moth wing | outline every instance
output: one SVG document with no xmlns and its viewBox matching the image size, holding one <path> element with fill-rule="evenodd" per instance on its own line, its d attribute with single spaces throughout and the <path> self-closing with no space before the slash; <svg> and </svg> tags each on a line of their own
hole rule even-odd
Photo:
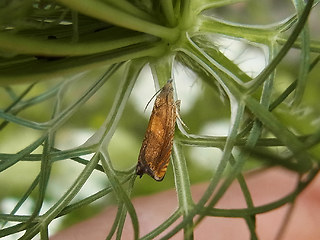
<svg viewBox="0 0 320 240">
<path fill-rule="evenodd" d="M 137 172 L 140 176 L 145 173 L 149 175 L 158 181 L 161 181 L 165 175 L 170 158 L 173 141 L 175 122 L 176 117 L 175 114 L 175 106 L 167 106 L 171 102 L 167 102 L 153 110 L 148 126 L 145 136 L 140 152 L 138 161 Z"/>
</svg>

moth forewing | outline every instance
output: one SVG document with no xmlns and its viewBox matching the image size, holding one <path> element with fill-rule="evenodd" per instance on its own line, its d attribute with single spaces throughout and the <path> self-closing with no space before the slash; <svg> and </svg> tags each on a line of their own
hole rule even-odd
<svg viewBox="0 0 320 240">
<path fill-rule="evenodd" d="M 170 158 L 173 142 L 176 118 L 176 107 L 173 94 L 172 80 L 169 80 L 164 86 L 156 98 L 144 139 L 140 150 L 136 172 L 140 177 L 144 174 L 148 174 L 157 181 L 161 181 L 165 175 Z"/>
</svg>

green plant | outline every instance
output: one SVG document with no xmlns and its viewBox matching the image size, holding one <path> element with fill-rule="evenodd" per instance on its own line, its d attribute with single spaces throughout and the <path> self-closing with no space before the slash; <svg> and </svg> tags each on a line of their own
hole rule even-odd
<svg viewBox="0 0 320 240">
<path fill-rule="evenodd" d="M 294 91 L 292 107 L 297 109 L 304 95 L 310 71 L 319 62 L 319 55 L 311 62 L 311 58 L 320 51 L 320 42 L 312 39 L 307 22 L 309 14 L 319 1 L 309 1 L 306 5 L 303 0 L 291 1 L 297 13 L 271 25 L 249 25 L 225 21 L 209 15 L 208 10 L 240 2 L 239 0 L 164 1 L 140 0 L 133 1 L 87 0 L 4 1 L 0 7 L 0 54 L 0 82 L 7 97 L 3 101 L 0 116 L 3 120 L 0 127 L 5 137 L 6 131 L 12 125 L 35 132 L 35 139 L 25 147 L 15 153 L 0 153 L 0 172 L 5 172 L 22 161 L 41 162 L 39 171 L 10 214 L 0 214 L 0 218 L 4 223 L 13 222 L 12 226 L 1 228 L 0 237 L 7 236 L 18 232 L 25 231 L 21 239 L 30 239 L 40 232 L 41 239 L 48 239 L 48 225 L 55 219 L 113 192 L 117 199 L 118 213 L 108 239 L 116 233 L 119 239 L 127 213 L 132 221 L 135 239 L 139 238 L 139 221 L 130 199 L 135 179 L 135 164 L 127 171 L 115 169 L 109 155 L 108 147 L 118 125 L 138 76 L 143 67 L 149 63 L 155 81 L 161 86 L 171 77 L 174 64 L 179 63 L 195 72 L 207 86 L 220 92 L 230 106 L 230 129 L 228 137 L 215 137 L 186 134 L 179 124 L 173 148 L 172 162 L 179 203 L 178 210 L 165 222 L 142 239 L 153 239 L 183 215 L 183 220 L 164 237 L 169 238 L 183 228 L 186 240 L 193 238 L 193 229 L 206 216 L 241 217 L 245 219 L 253 239 L 257 238 L 255 230 L 255 215 L 268 211 L 286 203 L 292 203 L 303 189 L 312 181 L 319 169 L 319 152 L 316 147 L 319 141 L 319 129 L 312 128 L 310 119 L 304 118 L 289 126 L 285 114 L 293 114 L 286 105 L 288 96 Z M 263 162 L 260 166 L 279 165 L 297 172 L 301 177 L 296 189 L 288 196 L 273 203 L 271 209 L 267 206 L 254 207 L 242 173 L 244 166 L 253 156 Z M 74 148 L 63 150 L 55 148 L 56 136 L 70 120 L 106 83 L 114 78 L 120 81 L 116 94 L 110 102 L 111 106 L 105 121 L 85 143 Z M 182 146 L 211 147 L 222 149 L 223 155 L 217 168 L 212 174 L 209 186 L 199 202 L 194 203 L 191 197 L 189 175 Z M 267 46 L 270 61 L 257 77 L 252 78 L 221 52 L 211 34 L 227 36 Z M 57 162 L 70 159 L 85 166 L 68 190 L 60 197 L 56 197 L 51 207 L 41 214 L 51 171 Z M 275 72 L 286 55 L 293 48 L 300 49 L 299 77 L 277 95 L 273 96 L 274 91 L 280 91 L 273 83 L 276 78 Z M 214 209 L 215 205 L 235 179 L 239 182 L 249 207 L 241 213 L 231 209 Z M 99 171 L 105 173 L 108 179 L 108 186 L 96 193 L 71 203 L 88 179 Z M 88 79 L 89 83 L 72 103 L 65 106 L 68 88 L 82 79 Z M 51 100 L 51 111 L 31 120 L 27 112 L 41 103 Z M 34 198 L 35 202 L 32 214 L 25 216 L 14 214 L 28 198 Z M 287 151 L 285 156 L 269 150 L 273 146 L 280 146 Z M 48 80 L 45 91 L 31 91 Z M 237 147 L 241 153 L 235 157 L 232 151 Z M 86 160 L 81 156 L 93 154 L 90 160 Z M 18 83 L 28 86 L 22 91 Z M 263 147 L 269 151 L 262 151 L 255 146 Z M 281 106 L 287 110 L 281 114 Z"/>
</svg>

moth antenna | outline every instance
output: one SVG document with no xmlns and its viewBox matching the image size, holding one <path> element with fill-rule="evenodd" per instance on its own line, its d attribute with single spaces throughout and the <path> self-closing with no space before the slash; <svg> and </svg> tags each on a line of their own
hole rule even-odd
<svg viewBox="0 0 320 240">
<path fill-rule="evenodd" d="M 152 97 L 148 102 L 145 108 L 144 109 L 144 113 L 152 100 L 162 89 L 161 87 Z M 166 82 L 169 83 L 173 82 L 173 79 L 171 78 Z"/>
<path fill-rule="evenodd" d="M 146 105 L 144 109 L 144 113 L 145 112 L 148 106 L 152 100 L 162 89 L 161 87 L 152 97 L 148 102 Z"/>
<path fill-rule="evenodd" d="M 144 113 L 146 111 L 149 105 L 152 100 L 153 98 L 154 100 L 154 97 L 163 89 L 161 88 L 157 91 L 156 92 L 149 101 L 145 107 L 143 111 Z M 171 78 L 166 82 L 169 83 L 173 82 L 173 79 Z"/>
</svg>

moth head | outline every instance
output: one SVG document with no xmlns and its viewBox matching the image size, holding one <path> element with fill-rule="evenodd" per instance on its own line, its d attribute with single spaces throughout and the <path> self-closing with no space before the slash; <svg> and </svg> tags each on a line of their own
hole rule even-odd
<svg viewBox="0 0 320 240">
<path fill-rule="evenodd" d="M 144 175 L 142 174 L 147 174 L 157 181 L 162 181 L 164 177 L 165 174 L 162 174 L 158 176 L 158 175 L 153 172 L 155 171 L 151 169 L 147 164 L 145 165 L 139 161 L 136 168 L 136 174 L 141 177 L 140 178 Z"/>
</svg>

